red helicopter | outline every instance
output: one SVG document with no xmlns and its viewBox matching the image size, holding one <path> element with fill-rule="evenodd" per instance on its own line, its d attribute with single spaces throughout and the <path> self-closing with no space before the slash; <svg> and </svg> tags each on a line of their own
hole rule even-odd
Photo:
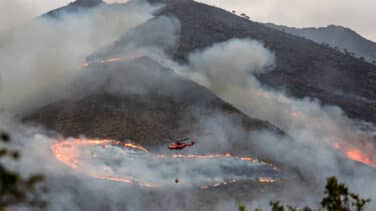
<svg viewBox="0 0 376 211">
<path fill-rule="evenodd" d="M 180 141 L 178 141 L 171 143 L 168 147 L 168 149 L 173 150 L 182 150 L 187 147 L 191 147 L 196 144 L 195 143 L 194 141 L 193 141 L 189 143 L 185 143 Z M 184 140 L 190 139 L 188 138 Z"/>
</svg>

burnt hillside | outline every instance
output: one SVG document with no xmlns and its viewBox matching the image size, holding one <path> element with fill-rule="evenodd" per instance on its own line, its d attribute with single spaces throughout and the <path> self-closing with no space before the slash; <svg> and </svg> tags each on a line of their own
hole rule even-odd
<svg viewBox="0 0 376 211">
<path fill-rule="evenodd" d="M 298 36 L 308 39 L 320 44 L 330 45 L 330 46 L 339 50 L 346 53 L 354 54 L 355 57 L 362 57 L 366 60 L 371 63 L 376 64 L 376 43 L 365 38 L 356 32 L 348 28 L 341 26 L 334 25 L 330 25 L 326 27 L 320 27 L 298 28 L 272 24 L 268 22 L 267 26 Z"/>
<path fill-rule="evenodd" d="M 259 79 L 266 84 L 277 89 L 287 90 L 289 94 L 298 97 L 303 97 L 307 96 L 320 99 L 325 104 L 338 105 L 351 117 L 376 123 L 376 67 L 366 62 L 341 53 L 329 47 L 325 47 L 303 38 L 298 37 L 267 27 L 262 24 L 247 20 L 224 10 L 188 0 L 182 1 L 172 0 L 162 1 L 168 5 L 159 13 L 176 17 L 181 21 L 182 31 L 179 44 L 174 54 L 176 59 L 184 62 L 188 54 L 194 50 L 202 49 L 215 43 L 225 41 L 232 38 L 251 38 L 263 42 L 265 46 L 275 52 L 277 60 L 277 66 L 274 71 L 263 75 L 259 75 Z M 148 0 L 152 2 L 162 2 L 159 0 Z"/>
<path fill-rule="evenodd" d="M 326 104 L 338 105 L 351 117 L 376 123 L 376 67 L 360 60 L 342 54 L 329 47 L 324 47 L 311 41 L 288 34 L 245 19 L 220 9 L 189 0 L 165 0 L 166 6 L 158 14 L 175 16 L 180 20 L 182 28 L 180 39 L 177 46 L 172 52 L 177 61 L 184 62 L 190 52 L 207 47 L 217 42 L 221 42 L 233 38 L 251 38 L 261 41 L 267 47 L 275 52 L 277 65 L 274 71 L 258 76 L 261 81 L 268 85 L 277 89 L 285 90 L 290 94 L 297 97 L 310 97 L 317 98 Z M 118 139 L 131 138 L 143 143 L 155 144 L 172 136 L 182 136 L 193 132 L 197 133 L 197 110 L 200 117 L 210 116 L 216 112 L 227 114 L 242 126 L 248 129 L 273 128 L 270 124 L 247 117 L 232 106 L 218 98 L 208 90 L 190 81 L 182 79 L 167 71 L 160 75 L 157 81 L 162 80 L 155 90 L 172 90 L 171 85 L 174 80 L 184 88 L 175 93 L 167 92 L 161 95 L 152 92 L 147 96 L 130 94 L 122 96 L 101 92 L 79 99 L 63 101 L 46 106 L 32 113 L 26 119 L 38 122 L 67 136 L 77 136 L 82 134 L 92 137 L 98 137 Z M 144 74 L 134 81 L 147 81 Z M 96 69 L 103 69 L 108 72 L 108 66 L 100 66 Z M 58 9 L 58 14 L 66 10 Z M 155 3 L 161 0 L 148 0 Z M 81 0 L 69 5 L 76 5 Z"/>
<path fill-rule="evenodd" d="M 134 140 L 141 144 L 150 145 L 157 145 L 170 142 L 172 137 L 182 137 L 194 134 L 200 135 L 206 132 L 202 130 L 201 125 L 206 118 L 215 117 L 224 117 L 230 119 L 234 123 L 234 127 L 251 131 L 262 129 L 279 130 L 268 123 L 248 117 L 232 106 L 217 97 L 209 90 L 177 75 L 172 71 L 158 66 L 158 64 L 148 59 L 141 58 L 136 60 L 134 65 L 124 62 L 94 65 L 90 67 L 89 71 L 102 77 L 109 76 L 100 84 L 91 82 L 90 77 L 79 80 L 78 88 L 73 88 L 77 94 L 86 87 L 97 87 L 91 94 L 73 99 L 67 99 L 42 107 L 28 116 L 25 120 L 41 123 L 51 129 L 58 132 L 67 137 L 78 137 L 82 135 L 92 138 L 102 138 L 119 140 L 130 139 Z M 117 84 L 120 77 L 121 84 L 126 83 L 127 92 L 122 92 L 124 87 Z"/>
<path fill-rule="evenodd" d="M 307 96 L 318 99 L 325 104 L 337 105 L 343 109 L 347 115 L 353 118 L 369 121 L 375 123 L 376 119 L 376 66 L 370 64 L 349 55 L 345 55 L 329 47 L 322 46 L 304 38 L 299 37 L 268 27 L 263 24 L 251 21 L 220 9 L 190 0 L 147 0 L 152 3 L 162 3 L 166 5 L 159 13 L 159 15 L 168 15 L 176 17 L 180 20 L 182 27 L 180 41 L 173 54 L 176 60 L 184 62 L 190 52 L 210 46 L 217 42 L 222 42 L 232 38 L 250 38 L 263 42 L 265 46 L 275 52 L 277 65 L 274 71 L 257 76 L 262 82 L 272 87 L 285 91 L 290 95 L 302 98 Z M 105 3 L 100 0 L 78 0 L 65 7 L 50 11 L 46 16 L 53 16 L 67 12 L 74 12 L 93 7 Z"/>
</svg>

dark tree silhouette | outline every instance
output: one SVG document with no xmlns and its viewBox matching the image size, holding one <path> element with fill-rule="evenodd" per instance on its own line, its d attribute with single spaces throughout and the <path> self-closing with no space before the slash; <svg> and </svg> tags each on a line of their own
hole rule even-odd
<svg viewBox="0 0 376 211">
<path fill-rule="evenodd" d="M 7 210 L 8 207 L 13 206 L 28 206 L 42 208 L 46 208 L 47 202 L 41 198 L 43 198 L 43 194 L 47 191 L 43 184 L 44 179 L 42 175 L 33 175 L 27 178 L 21 177 L 18 172 L 16 172 L 9 170 L 3 165 L 0 162 L 0 211 Z M 6 147 L 0 147 L 0 159 L 7 158 L 16 161 L 20 158 L 20 154 L 18 151 L 9 149 Z M 0 133 L 0 141 L 6 146 L 11 140 L 10 136 L 6 133 Z"/>
<path fill-rule="evenodd" d="M 279 202 L 270 202 L 271 211 L 315 211 L 313 210 L 322 211 L 363 211 L 365 207 L 370 201 L 370 199 L 363 199 L 358 195 L 354 193 L 349 192 L 348 188 L 344 183 L 339 183 L 336 177 L 329 177 L 326 184 L 325 188 L 324 197 L 321 201 L 320 208 L 316 209 L 308 208 L 310 207 L 298 208 L 293 206 L 287 205 L 288 206 L 283 205 Z M 247 209 L 243 206 L 239 206 L 239 211 L 244 211 Z M 262 211 L 261 209 L 257 209 L 254 211 Z"/>
</svg>

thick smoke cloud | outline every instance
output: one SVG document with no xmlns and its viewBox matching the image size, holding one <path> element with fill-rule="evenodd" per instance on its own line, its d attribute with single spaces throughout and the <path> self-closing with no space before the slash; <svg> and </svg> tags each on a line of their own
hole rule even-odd
<svg viewBox="0 0 376 211">
<path fill-rule="evenodd" d="M 40 1 L 28 0 L 4 0 L 0 2 L 1 15 L 0 13 L 0 33 L 3 33 L 16 27 L 24 24 L 28 22 L 33 18 L 39 15 L 44 12 L 58 7 L 70 2 L 66 0 Z"/>
<path fill-rule="evenodd" d="M 218 44 L 190 55 L 188 65 L 183 67 L 175 67 L 179 73 L 205 86 L 226 101 L 234 105 L 247 115 L 270 122 L 287 133 L 294 140 L 274 134 L 269 131 L 259 131 L 249 133 L 248 139 L 253 140 L 250 146 L 278 163 L 297 169 L 307 179 L 312 183 L 323 184 L 326 177 L 334 175 L 338 176 L 360 192 L 370 196 L 376 195 L 372 188 L 365 190 L 361 185 L 365 181 L 372 183 L 368 176 L 371 170 L 361 168 L 344 159 L 342 153 L 349 149 L 357 149 L 369 155 L 374 147 L 368 144 L 372 138 L 369 133 L 359 130 L 359 122 L 348 119 L 338 107 L 330 106 L 322 106 L 318 100 L 306 98 L 302 99 L 296 99 L 288 96 L 282 92 L 264 86 L 257 80 L 256 75 L 265 71 L 270 71 L 273 67 L 274 55 L 259 43 L 247 39 L 243 40 L 234 39 L 227 42 Z M 300 201 L 314 202 L 315 197 L 307 190 L 304 194 L 307 198 L 299 198 Z M 231 131 L 230 127 L 220 127 L 222 131 Z M 348 169 L 356 169 L 354 173 L 348 174 Z M 340 145 L 343 152 L 334 150 Z M 283 196 L 293 196 L 287 193 Z M 216 123 L 217 127 L 222 124 Z M 211 126 L 216 125 L 211 122 Z M 297 185 L 297 189 L 302 188 Z"/>
<path fill-rule="evenodd" d="M 0 52 L 0 63 L 3 65 L 0 73 L 1 80 L 0 105 L 2 109 L 19 112 L 34 108 L 56 100 L 60 97 L 64 96 L 65 93 L 56 94 L 74 79 L 84 74 L 79 70 L 81 63 L 85 61 L 86 57 L 98 49 L 111 43 L 130 29 L 145 22 L 152 17 L 152 12 L 159 8 L 140 1 L 130 3 L 126 7 L 114 8 L 110 5 L 100 7 L 85 14 L 79 14 L 65 17 L 63 21 L 58 22 L 53 20 L 41 19 L 35 20 L 21 28 L 18 28 L 0 36 L 1 47 Z"/>
<path fill-rule="evenodd" d="M 31 0 L 2 0 L 0 3 L 1 14 L 0 15 L 0 33 L 5 33 L 5 32 L 28 23 L 32 19 L 46 12 L 73 2 L 73 0 L 43 0 L 39 1 Z M 128 0 L 107 0 L 106 3 L 124 3 L 128 2 Z"/>
<path fill-rule="evenodd" d="M 75 90 L 76 86 L 81 87 L 75 83 L 89 75 L 91 69 L 79 68 L 87 56 L 109 45 L 132 29 L 148 21 L 153 17 L 152 13 L 159 8 L 148 4 L 143 1 L 134 1 L 116 8 L 111 5 L 98 8 L 87 13 L 78 14 L 65 17 L 60 21 L 41 19 L 35 20 L 21 28 L 16 29 L 1 35 L 0 63 L 4 66 L 1 71 L 1 84 L 0 97 L 1 101 L 0 128 L 12 134 L 12 147 L 20 150 L 24 157 L 17 163 L 6 163 L 10 168 L 18 170 L 24 176 L 34 173 L 41 173 L 45 175 L 49 192 L 47 196 L 49 202 L 49 210 L 110 210 L 122 208 L 128 210 L 141 210 L 150 209 L 149 205 L 139 200 L 148 197 L 149 193 L 141 189 L 130 186 L 120 186 L 116 184 L 94 180 L 83 175 L 76 175 L 55 160 L 50 150 L 51 144 L 60 138 L 59 134 L 41 128 L 27 126 L 16 120 L 15 116 L 65 97 L 74 97 L 78 94 L 87 94 L 97 91 L 97 84 L 104 84 L 108 80 L 118 80 L 113 83 L 119 85 L 106 88 L 110 93 L 124 94 L 121 88 L 127 88 L 118 77 L 124 75 L 119 68 L 114 73 L 102 78 L 94 74 L 86 80 L 92 81 L 96 88 L 85 90 Z M 164 31 L 168 33 L 175 27 L 165 23 L 172 23 L 177 21 L 167 18 L 156 19 L 157 24 L 151 26 L 166 27 Z M 129 69 L 150 69 L 150 65 L 141 61 L 123 65 Z M 129 39 L 125 39 L 127 43 L 127 48 L 135 49 L 140 44 L 134 45 Z M 163 51 L 165 46 L 156 45 L 152 47 L 157 51 Z M 153 30 L 146 30 L 151 39 L 153 33 L 159 33 Z M 176 38 L 168 40 L 166 48 L 171 47 L 169 42 L 173 42 Z M 138 32 L 132 32 L 130 36 L 134 38 Z M 176 35 L 172 34 L 163 39 L 168 39 Z M 156 207 L 166 206 L 157 203 Z M 173 195 L 164 194 L 168 197 L 173 197 Z M 174 209 L 176 204 L 172 202 Z M 136 87 L 135 92 L 140 90 Z M 152 194 L 150 201 L 153 201 Z"/>
</svg>

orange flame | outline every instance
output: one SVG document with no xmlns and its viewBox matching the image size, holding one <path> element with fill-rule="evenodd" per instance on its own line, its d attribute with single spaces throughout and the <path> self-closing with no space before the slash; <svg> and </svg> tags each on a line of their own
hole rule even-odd
<svg viewBox="0 0 376 211">
<path fill-rule="evenodd" d="M 337 142 L 332 145 L 333 147 L 334 148 L 344 153 L 344 154 L 348 159 L 362 163 L 371 167 L 376 168 L 376 161 L 371 158 L 372 157 L 366 154 L 368 153 L 363 152 L 357 147 L 346 146 Z"/>
<path fill-rule="evenodd" d="M 89 176 L 94 178 L 107 180 L 117 182 L 123 182 L 131 184 L 138 184 L 144 187 L 152 187 L 153 184 L 142 182 L 127 178 L 110 176 L 111 175 L 105 176 L 99 175 L 94 172 L 90 171 L 81 172 L 83 170 L 79 168 L 81 165 L 79 158 L 79 152 L 77 146 L 88 145 L 99 145 L 104 147 L 108 145 L 121 145 L 121 141 L 105 140 L 96 140 L 76 139 L 68 140 L 56 143 L 51 146 L 51 151 L 55 156 L 57 160 L 58 160 L 67 166 L 78 172 L 83 173 Z M 124 147 L 141 150 L 142 151 L 147 151 L 146 149 L 140 146 L 130 143 L 126 143 L 128 144 L 124 144 Z"/>
<path fill-rule="evenodd" d="M 372 160 L 370 157 L 365 154 L 364 154 L 360 151 L 356 149 L 350 149 L 345 152 L 347 157 L 352 160 L 365 164 L 374 168 L 376 168 L 376 161 Z"/>
<path fill-rule="evenodd" d="M 147 149 L 139 145 L 128 143 L 123 144 L 123 143 L 119 141 L 109 140 L 100 140 L 78 139 L 71 139 L 55 143 L 51 145 L 51 150 L 56 159 L 72 169 L 77 172 L 82 173 L 94 178 L 117 182 L 122 182 L 130 184 L 137 184 L 143 187 L 155 187 L 156 185 L 146 182 L 142 182 L 132 178 L 120 177 L 109 175 L 99 175 L 96 171 L 92 171 L 82 168 L 82 164 L 80 160 L 80 152 L 78 148 L 80 146 L 96 145 L 99 146 L 106 147 L 109 145 L 114 145 L 127 148 L 132 149 L 138 150 L 144 152 L 149 152 Z M 156 158 L 168 158 L 201 159 L 229 158 L 229 157 L 240 159 L 238 160 L 253 162 L 258 162 L 266 164 L 251 157 L 234 157 L 229 153 L 224 154 L 201 155 L 187 154 L 176 154 L 172 155 L 156 154 Z M 211 185 L 206 186 L 202 186 L 201 188 L 208 187 L 217 187 L 234 183 L 237 181 L 235 180 L 228 181 L 222 182 L 217 182 Z M 276 180 L 270 180 L 259 178 L 256 180 L 261 183 L 265 183 L 276 182 Z M 91 154 L 91 157 L 96 157 L 96 154 Z"/>
<path fill-rule="evenodd" d="M 86 68 L 90 66 L 92 64 L 105 64 L 119 62 L 123 61 L 127 61 L 135 59 L 139 56 L 136 55 L 129 55 L 131 56 L 127 56 L 127 58 L 114 57 L 94 62 L 85 62 L 80 65 L 82 68 Z"/>
</svg>

